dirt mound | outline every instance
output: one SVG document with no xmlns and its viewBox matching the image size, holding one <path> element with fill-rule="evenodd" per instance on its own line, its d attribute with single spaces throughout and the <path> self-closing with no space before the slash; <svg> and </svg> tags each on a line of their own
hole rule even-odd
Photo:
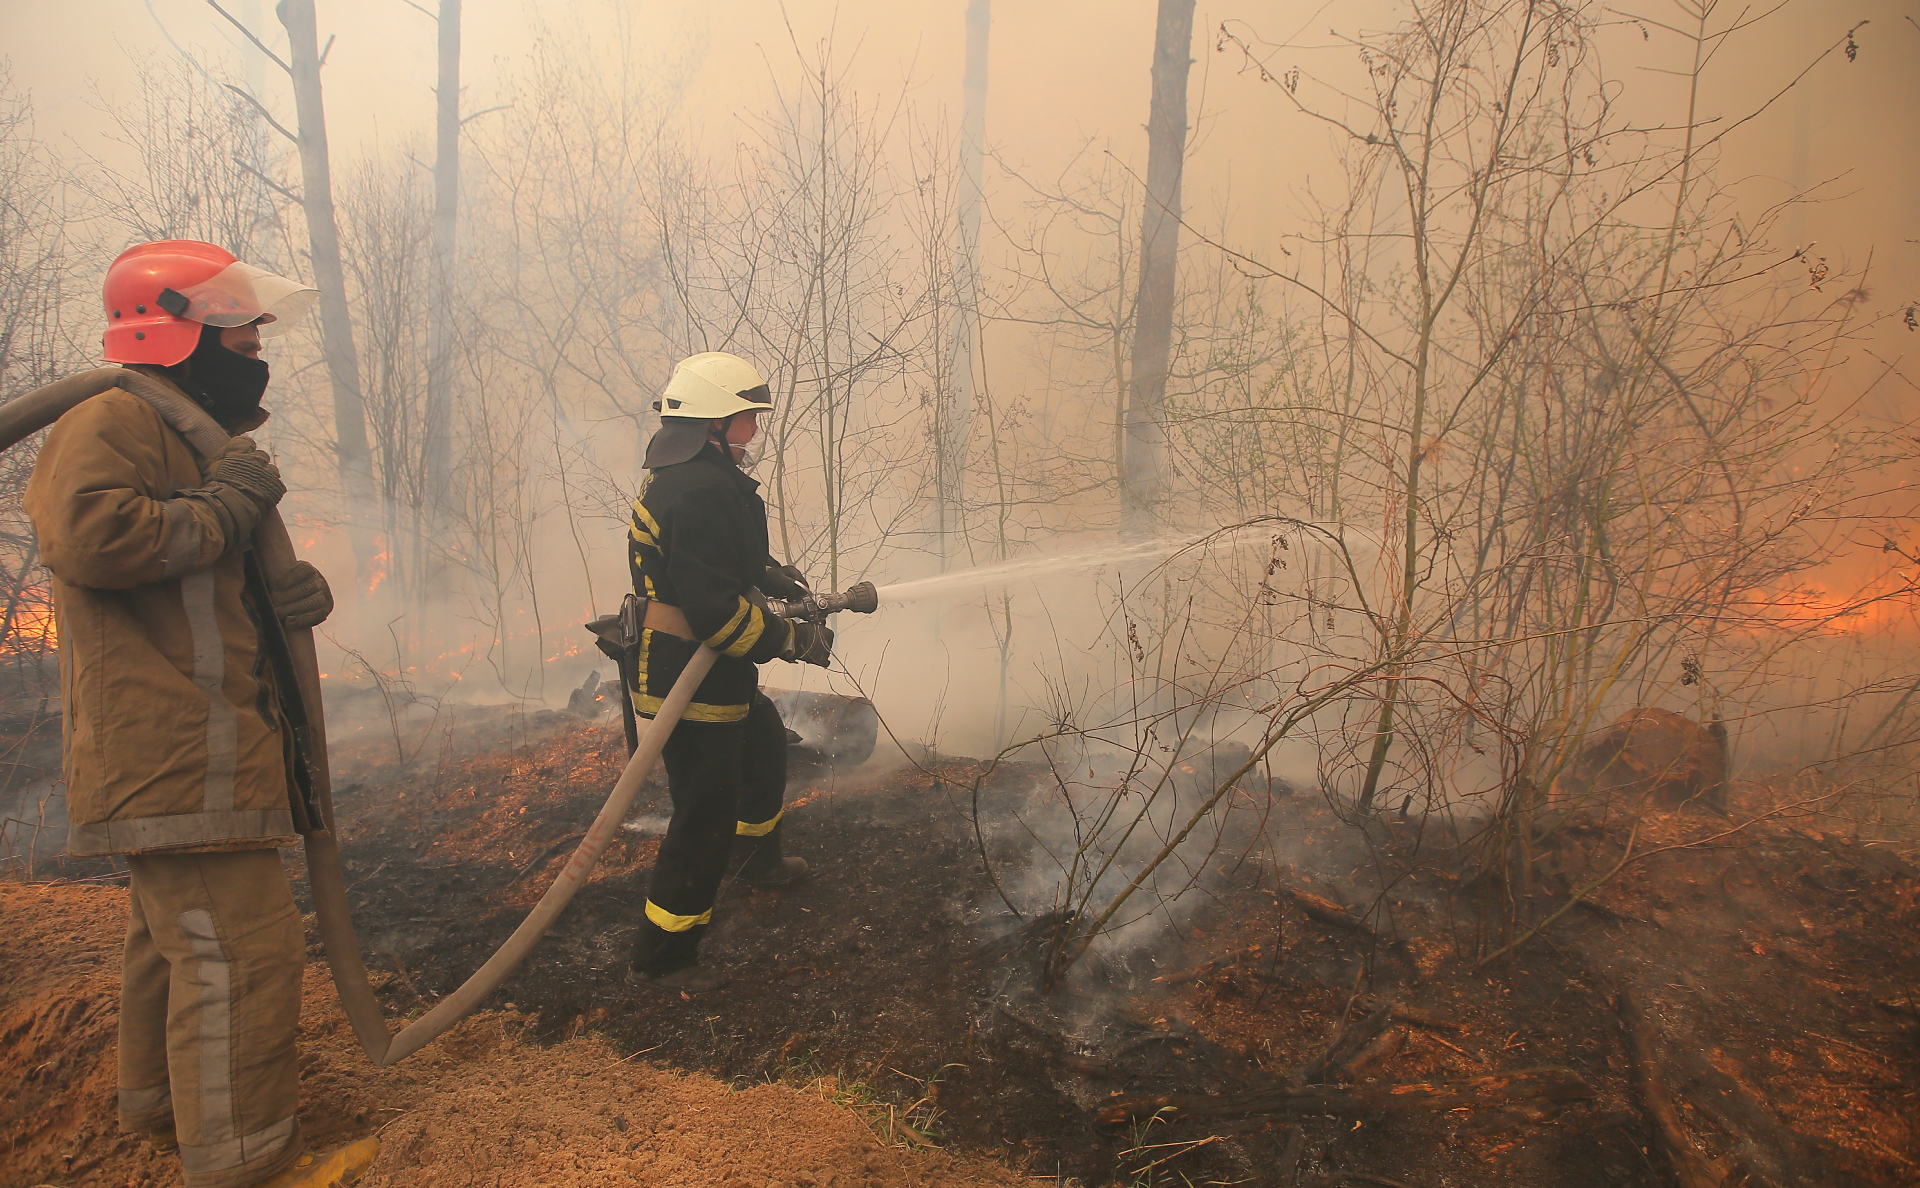
<svg viewBox="0 0 1920 1188">
<path fill-rule="evenodd" d="M 127 916 L 125 891 L 117 888 L 55 887 L 0 883 L 0 1070 L 0 1187 L 48 1183 L 123 1185 L 118 1169 L 138 1163 L 139 1142 L 115 1133 L 115 1054 L 120 952 Z"/>
<path fill-rule="evenodd" d="M 391 1069 L 374 1068 L 359 1050 L 339 1012 L 323 964 L 308 968 L 300 1039 L 303 1082 L 302 1125 L 311 1146 L 327 1147 L 367 1133 L 380 1133 L 384 1149 L 365 1182 L 372 1188 L 467 1184 L 547 1186 L 643 1179 L 657 1185 L 738 1185 L 811 1188 L 1012 1184 L 1013 1173 L 983 1161 L 885 1145 L 863 1117 L 828 1100 L 829 1089 L 770 1083 L 739 1091 L 714 1079 L 675 1073 L 622 1057 L 596 1036 L 542 1048 L 520 1042 L 521 1016 L 508 1010 L 477 1015 L 431 1049 Z M 0 1188 L 39 1185 L 160 1188 L 180 1183 L 177 1159 L 155 1157 L 139 1138 L 114 1134 L 114 1050 L 119 951 L 127 914 L 123 889 L 0 884 L 0 963 L 7 971 L 0 1006 Z"/>
</svg>

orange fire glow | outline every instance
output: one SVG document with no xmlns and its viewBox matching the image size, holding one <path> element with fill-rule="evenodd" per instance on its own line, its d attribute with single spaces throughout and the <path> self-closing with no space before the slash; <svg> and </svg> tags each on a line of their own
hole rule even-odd
<svg viewBox="0 0 1920 1188">
<path fill-rule="evenodd" d="M 4 637 L 0 637 L 0 653 L 17 655 L 50 652 L 58 648 L 58 633 L 51 606 L 25 604 L 16 609 L 11 623 Z"/>
<path fill-rule="evenodd" d="M 1920 574 L 1895 570 L 1854 589 L 1836 589 L 1825 584 L 1810 583 L 1783 590 L 1752 589 L 1732 608 L 1744 613 L 1748 631 L 1774 630 L 1829 635 L 1862 635 L 1920 627 Z"/>
</svg>

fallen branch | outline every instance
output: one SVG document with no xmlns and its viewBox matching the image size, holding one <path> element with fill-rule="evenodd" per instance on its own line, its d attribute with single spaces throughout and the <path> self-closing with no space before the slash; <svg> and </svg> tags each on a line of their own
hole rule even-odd
<svg viewBox="0 0 1920 1188">
<path fill-rule="evenodd" d="M 1845 1154 L 1829 1142 L 1780 1124 L 1750 1088 L 1696 1051 L 1681 1050 L 1673 1054 L 1678 1092 L 1697 1114 L 1708 1120 L 1725 1140 L 1733 1167 L 1749 1188 L 1794 1188 L 1798 1185 L 1844 1183 L 1855 1178 L 1835 1161 Z"/>
<path fill-rule="evenodd" d="M 524 865 L 507 885 L 511 887 L 527 877 L 555 856 L 578 843 L 586 836 L 584 832 L 570 835 L 557 840 L 546 847 L 530 861 Z"/>
<path fill-rule="evenodd" d="M 1671 1165 L 1680 1188 L 1719 1188 L 1726 1180 L 1726 1170 L 1695 1147 L 1681 1120 L 1678 1105 L 1655 1060 L 1652 1024 L 1630 992 L 1622 991 L 1615 1005 L 1627 1033 L 1631 1083 L 1643 1111 Z"/>
<path fill-rule="evenodd" d="M 1357 1079 L 1370 1069 L 1390 1059 L 1404 1049 L 1409 1039 L 1410 1033 L 1406 1027 L 1395 1027 L 1381 1033 L 1361 1048 L 1343 1065 L 1340 1071 L 1346 1079 Z"/>
<path fill-rule="evenodd" d="M 1299 1071 L 1296 1079 L 1307 1084 L 1321 1083 L 1328 1079 L 1328 1074 L 1339 1069 L 1390 1025 L 1395 1003 L 1389 1001 L 1375 1006 L 1356 1024 L 1343 1012 L 1332 1042 L 1322 1052 Z"/>
<path fill-rule="evenodd" d="M 1103 1103 L 1096 1115 L 1098 1125 L 1112 1129 L 1159 1116 L 1166 1119 L 1223 1120 L 1381 1114 L 1395 1112 L 1442 1113 L 1462 1108 L 1483 1109 L 1523 1102 L 1538 1102 L 1551 1106 L 1592 1099 L 1594 1091 L 1569 1068 L 1539 1067 L 1472 1079 L 1452 1085 L 1423 1083 L 1365 1087 L 1278 1086 L 1262 1090 L 1224 1095 L 1118 1095 Z"/>
<path fill-rule="evenodd" d="M 1347 909 L 1321 896 L 1296 888 L 1282 885 L 1281 890 L 1293 900 L 1310 918 L 1327 925 L 1360 934 L 1377 941 L 1381 939 L 1375 929 L 1350 913 Z"/>
<path fill-rule="evenodd" d="M 1393 1002 L 1392 1021 L 1427 1030 L 1458 1032 L 1466 1030 L 1464 1024 L 1459 1020 L 1435 1010 L 1412 1006 L 1404 1003 Z M 1364 1009 L 1370 1011 L 1378 1005 L 1378 1000 L 1370 996 L 1363 996 L 1356 1003 Z"/>
</svg>

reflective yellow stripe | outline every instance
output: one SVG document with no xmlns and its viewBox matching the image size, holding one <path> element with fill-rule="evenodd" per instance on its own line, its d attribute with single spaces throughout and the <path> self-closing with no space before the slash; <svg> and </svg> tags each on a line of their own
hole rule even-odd
<svg viewBox="0 0 1920 1188">
<path fill-rule="evenodd" d="M 652 628 L 643 628 L 641 645 L 638 650 L 636 668 L 636 688 L 630 696 L 637 715 L 648 718 L 655 717 L 664 702 L 664 697 L 648 694 Z M 683 721 L 714 723 L 728 723 L 741 721 L 747 716 L 749 704 L 719 705 L 697 702 L 691 702 L 682 716 Z M 653 591 L 652 581 L 647 579 L 649 597 Z"/>
<path fill-rule="evenodd" d="M 637 523 L 630 525 L 630 538 L 635 542 L 643 546 L 658 548 L 657 538 Z"/>
<path fill-rule="evenodd" d="M 706 703 L 692 702 L 682 716 L 681 721 L 716 723 L 726 723 L 739 722 L 745 718 L 750 707 L 746 705 L 717 705 Z M 632 699 L 636 714 L 649 719 L 655 717 L 664 702 L 664 698 L 643 694 L 635 694 Z"/>
<path fill-rule="evenodd" d="M 711 908 L 697 915 L 676 915 L 665 910 L 650 900 L 645 903 L 645 914 L 650 921 L 664 930 L 671 932 L 684 932 L 698 925 L 710 923 L 712 914 Z"/>
<path fill-rule="evenodd" d="M 722 628 L 704 640 L 707 646 L 720 649 L 724 641 L 735 631 L 754 608 L 744 598 L 740 598 L 738 609 Z M 729 651 L 722 654 L 734 654 Z"/>
<path fill-rule="evenodd" d="M 634 514 L 636 519 L 641 526 L 657 540 L 661 534 L 660 526 L 647 510 L 639 499 L 636 499 L 633 506 Z"/>
<path fill-rule="evenodd" d="M 740 836 L 759 837 L 768 835 L 779 823 L 784 814 L 784 809 L 771 819 L 762 823 L 750 823 L 743 821 L 736 821 L 736 834 Z"/>
<path fill-rule="evenodd" d="M 721 653 L 730 657 L 743 657 L 750 651 L 765 632 L 765 616 L 758 608 L 748 604 L 749 624 L 736 640 Z"/>
</svg>

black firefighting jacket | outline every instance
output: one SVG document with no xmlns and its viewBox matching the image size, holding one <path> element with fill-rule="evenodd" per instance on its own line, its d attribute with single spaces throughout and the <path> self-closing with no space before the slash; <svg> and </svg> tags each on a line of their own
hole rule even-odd
<svg viewBox="0 0 1920 1188">
<path fill-rule="evenodd" d="M 787 643 L 790 626 L 746 597 L 766 573 L 769 555 L 766 509 L 755 481 L 709 444 L 691 459 L 650 471 L 633 506 L 629 546 L 630 567 L 636 594 L 681 609 L 697 637 L 721 654 L 684 714 L 683 721 L 723 723 L 743 721 L 758 685 L 756 665 L 777 657 Z M 643 631 L 632 698 L 637 714 L 653 717 L 697 646 L 694 641 L 649 629 Z"/>
</svg>

